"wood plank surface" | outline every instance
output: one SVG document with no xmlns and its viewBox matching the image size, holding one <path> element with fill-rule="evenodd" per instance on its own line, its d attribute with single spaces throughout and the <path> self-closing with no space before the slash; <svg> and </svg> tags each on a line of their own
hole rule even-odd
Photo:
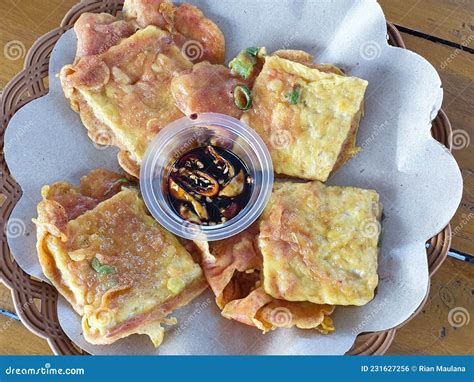
<svg viewBox="0 0 474 382">
<path fill-rule="evenodd" d="M 433 276 L 430 292 L 430 296 L 423 309 L 414 319 L 397 331 L 394 341 L 387 354 L 443 355 L 474 355 L 474 325 L 473 321 L 474 303 L 474 265 L 466 263 L 462 263 L 458 260 L 448 258 L 442 266 L 442 270 Z"/>
<path fill-rule="evenodd" d="M 429 35 L 443 39 L 466 46 L 474 47 L 474 1 L 470 0 L 380 0 L 379 2 L 383 9 L 387 19 L 396 24 L 401 26 L 419 31 Z"/>
<path fill-rule="evenodd" d="M 79 1 L 77 0 L 0 0 L 0 9 L 2 9 L 2 22 L 0 28 L 0 55 L 1 59 L 0 82 L 0 89 L 3 89 L 7 82 L 17 73 L 22 69 L 25 56 L 35 40 L 54 28 L 58 27 L 67 11 Z"/>
<path fill-rule="evenodd" d="M 455 144 L 454 155 L 461 167 L 465 185 L 462 203 L 452 222 L 453 232 L 453 247 L 464 252 L 474 254 L 474 78 L 474 55 L 445 44 L 435 43 L 419 37 L 404 33 L 403 37 L 408 48 L 425 57 L 439 71 L 445 92 L 443 107 L 453 124 Z M 448 259 L 433 278 L 429 299 L 422 313 L 398 331 L 394 343 L 389 350 L 389 354 L 473 354 L 474 335 L 473 320 L 464 325 L 452 319 L 461 317 L 466 310 L 471 317 L 474 311 L 474 266 L 457 260 Z M 25 54 L 36 38 L 58 26 L 63 16 L 77 0 L 0 0 L 0 6 L 3 11 L 0 27 L 0 91 L 7 81 L 22 69 Z M 474 2 L 469 0 L 380 0 L 387 18 L 397 24 L 453 43 L 473 47 L 473 34 Z M 0 315 L 0 354 L 51 354 L 47 342 L 31 333 L 18 321 Z M 0 286 L 0 308 L 13 311 L 10 291 L 4 286 Z"/>
<path fill-rule="evenodd" d="M 0 315 L 0 354 L 27 354 L 31 355 L 36 354 L 53 354 L 46 340 L 37 336 L 32 333 L 20 322 L 12 318 Z M 7 287 L 0 283 L 0 308 L 12 312 L 16 311 L 14 309 L 10 291 Z"/>
</svg>

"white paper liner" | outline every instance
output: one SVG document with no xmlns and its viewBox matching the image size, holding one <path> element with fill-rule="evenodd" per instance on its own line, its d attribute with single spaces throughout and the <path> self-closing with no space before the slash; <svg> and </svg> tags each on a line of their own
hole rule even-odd
<svg viewBox="0 0 474 382">
<path fill-rule="evenodd" d="M 80 319 L 62 297 L 59 302 L 59 320 L 66 333 L 80 347 L 93 354 L 342 354 L 350 348 L 359 332 L 387 330 L 405 321 L 417 308 L 426 294 L 429 281 L 425 241 L 441 230 L 451 219 L 461 199 L 462 180 L 458 166 L 451 154 L 430 136 L 431 120 L 437 115 L 442 99 L 441 81 L 435 69 L 421 57 L 409 51 L 388 46 L 386 39 L 386 21 L 376 1 L 262 1 L 242 0 L 238 2 L 191 0 L 219 25 L 226 37 L 228 59 L 247 46 L 266 46 L 269 52 L 279 49 L 303 49 L 315 55 L 316 61 L 337 64 L 349 74 L 369 80 L 365 110 L 358 137 L 358 145 L 365 149 L 341 169 L 328 183 L 375 189 L 380 193 L 385 215 L 379 269 L 380 281 L 375 299 L 364 307 L 337 307 L 334 315 L 336 332 L 330 335 L 321 335 L 313 331 L 282 329 L 263 335 L 256 329 L 221 318 L 210 291 L 177 312 L 178 325 L 169 329 L 161 347 L 156 351 L 147 337 L 136 335 L 107 346 L 94 346 L 85 342 L 81 333 Z M 12 175 L 22 187 L 23 195 L 13 212 L 9 222 L 23 225 L 21 230 L 7 230 L 9 246 L 18 264 L 28 273 L 45 281 L 35 251 L 36 234 L 31 219 L 35 217 L 41 186 L 61 180 L 77 183 L 81 176 L 98 167 L 118 169 L 115 149 L 98 149 L 88 138 L 77 114 L 71 110 L 56 76 L 62 66 L 73 61 L 76 43 L 75 33 L 71 30 L 61 37 L 54 49 L 50 64 L 50 91 L 48 95 L 30 103 L 15 114 L 6 131 L 5 156 Z"/>
</svg>

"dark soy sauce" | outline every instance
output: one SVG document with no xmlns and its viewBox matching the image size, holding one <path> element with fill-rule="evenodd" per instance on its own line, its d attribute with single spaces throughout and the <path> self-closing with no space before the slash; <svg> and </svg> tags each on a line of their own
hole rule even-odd
<svg viewBox="0 0 474 382">
<path fill-rule="evenodd" d="M 177 215 L 188 221 L 206 226 L 222 224 L 236 216 L 249 203 L 253 181 L 246 166 L 240 158 L 230 150 L 210 145 L 193 149 L 181 156 L 172 166 L 167 181 L 168 198 L 170 205 Z"/>
</svg>

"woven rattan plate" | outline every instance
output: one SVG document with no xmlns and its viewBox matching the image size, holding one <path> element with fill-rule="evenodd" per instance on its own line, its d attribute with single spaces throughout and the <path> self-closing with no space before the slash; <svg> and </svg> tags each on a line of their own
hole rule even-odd
<svg viewBox="0 0 474 382">
<path fill-rule="evenodd" d="M 58 292 L 53 287 L 46 283 L 36 280 L 23 271 L 13 259 L 8 248 L 5 231 L 6 222 L 21 195 L 21 189 L 11 176 L 2 154 L 0 158 L 1 183 L 0 188 L 0 221 L 2 232 L 0 260 L 0 278 L 11 290 L 16 310 L 25 326 L 34 333 L 46 339 L 54 353 L 64 355 L 87 354 L 72 343 L 59 324 L 57 313 Z M 45 95 L 48 91 L 45 81 L 48 75 L 49 59 L 54 46 L 62 34 L 72 27 L 80 15 L 85 12 L 106 12 L 115 15 L 122 10 L 123 0 L 83 0 L 67 13 L 60 26 L 38 39 L 29 51 L 24 64 L 24 69 L 7 84 L 0 99 L 1 110 L 0 143 L 3 154 L 5 130 L 11 118 L 22 106 L 35 99 Z M 358 336 L 354 344 L 347 354 L 356 355 L 376 355 L 384 354 L 395 337 L 396 328 L 387 331 L 372 333 L 364 333 Z M 428 242 L 427 253 L 430 275 L 431 277 L 445 260 L 451 241 L 451 231 L 449 225 Z M 452 142 L 452 130 L 445 113 L 441 110 L 432 125 L 432 136 L 451 150 Z M 389 43 L 394 46 L 405 48 L 401 35 L 393 25 L 388 24 Z M 425 300 L 413 315 L 413 318 L 423 307 Z"/>
</svg>

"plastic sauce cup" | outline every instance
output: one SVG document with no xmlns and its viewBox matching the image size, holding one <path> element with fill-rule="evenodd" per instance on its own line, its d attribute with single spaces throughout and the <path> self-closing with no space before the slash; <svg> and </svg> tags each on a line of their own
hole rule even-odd
<svg viewBox="0 0 474 382">
<path fill-rule="evenodd" d="M 164 228 L 181 237 L 192 240 L 204 240 L 211 241 L 220 240 L 233 236 L 247 228 L 260 216 L 270 197 L 274 179 L 272 162 L 269 151 L 263 141 L 255 131 L 242 122 L 226 115 L 214 113 L 201 113 L 179 119 L 173 122 L 160 131 L 149 146 L 142 163 L 140 177 L 140 187 L 144 202 L 152 215 Z M 211 226 L 200 225 L 186 221 L 173 210 L 169 203 L 167 178 L 174 162 L 190 150 L 210 143 L 215 146 L 230 150 L 244 162 L 253 181 L 251 189 L 249 202 L 237 215 L 224 223 Z"/>
</svg>

